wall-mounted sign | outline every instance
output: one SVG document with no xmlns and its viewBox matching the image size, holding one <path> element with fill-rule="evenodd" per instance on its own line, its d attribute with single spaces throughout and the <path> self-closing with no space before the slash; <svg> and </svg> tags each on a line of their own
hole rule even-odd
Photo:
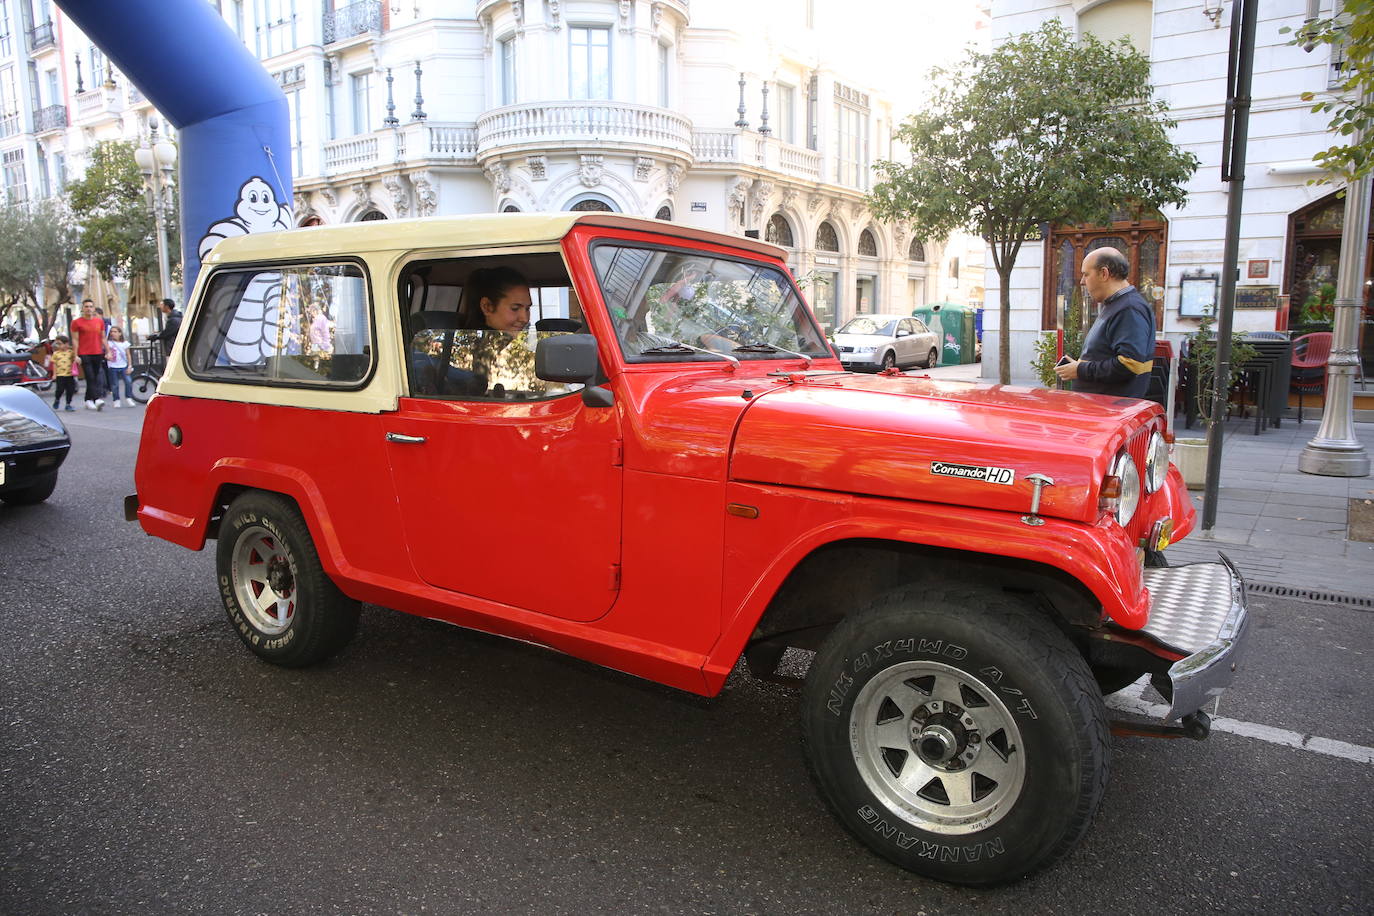
<svg viewBox="0 0 1374 916">
<path fill-rule="evenodd" d="M 707 202 L 700 202 L 692 201 L 690 207 L 692 212 L 707 212 Z"/>
<path fill-rule="evenodd" d="M 1251 287 L 1237 287 L 1235 294 L 1235 308 L 1240 309 L 1277 309 L 1279 305 L 1278 286 L 1253 286 Z"/>
<path fill-rule="evenodd" d="M 830 257 L 818 256 L 815 259 L 816 264 L 834 266 L 839 264 L 838 259 Z"/>
<path fill-rule="evenodd" d="M 1215 312 L 1219 279 L 1219 273 L 1206 274 L 1200 270 L 1192 276 L 1185 275 L 1180 282 L 1180 300 L 1179 313 L 1180 317 L 1203 317 Z"/>
<path fill-rule="evenodd" d="M 1247 278 L 1252 279 L 1267 279 L 1269 276 L 1269 267 L 1270 263 L 1268 259 L 1252 259 L 1247 261 Z"/>
</svg>

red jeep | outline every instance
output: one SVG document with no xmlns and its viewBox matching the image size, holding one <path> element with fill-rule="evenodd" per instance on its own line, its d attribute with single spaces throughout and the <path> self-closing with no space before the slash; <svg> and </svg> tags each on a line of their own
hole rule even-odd
<svg viewBox="0 0 1374 916">
<path fill-rule="evenodd" d="M 1063 856 L 1085 832 L 1105 788 L 1111 726 L 1102 696 L 1148 675 L 1170 706 L 1165 721 L 1127 726 L 1132 733 L 1207 733 L 1203 707 L 1231 681 L 1246 622 L 1243 580 L 1226 564 L 1166 565 L 1162 549 L 1192 529 L 1195 515 L 1170 456 L 1161 408 L 1144 401 L 842 370 L 774 245 L 619 215 L 562 213 L 372 222 L 226 239 L 206 260 L 188 316 L 146 419 L 129 513 L 149 533 L 197 551 L 216 538 L 219 586 L 230 621 L 251 651 L 276 665 L 303 666 L 337 653 L 354 635 L 362 601 L 534 643 L 697 694 L 715 695 L 741 657 L 762 678 L 811 660 L 801 690 L 803 748 L 817 785 L 841 822 L 882 856 L 918 873 L 970 885 L 1012 880 Z"/>
</svg>

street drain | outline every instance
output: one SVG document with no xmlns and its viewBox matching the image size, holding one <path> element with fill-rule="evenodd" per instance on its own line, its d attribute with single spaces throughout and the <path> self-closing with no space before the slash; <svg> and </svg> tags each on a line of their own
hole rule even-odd
<svg viewBox="0 0 1374 916">
<path fill-rule="evenodd" d="M 1331 592 L 1325 592 L 1259 582 L 1248 582 L 1245 587 L 1248 593 L 1303 600 L 1324 603 L 1374 609 L 1374 597 L 1354 596 Z"/>
</svg>

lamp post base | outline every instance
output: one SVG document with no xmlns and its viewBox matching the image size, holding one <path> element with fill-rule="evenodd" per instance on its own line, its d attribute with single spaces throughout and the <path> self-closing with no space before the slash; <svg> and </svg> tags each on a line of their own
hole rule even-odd
<svg viewBox="0 0 1374 916">
<path fill-rule="evenodd" d="M 1325 442 L 1315 439 L 1302 450 L 1298 464 L 1300 472 L 1321 476 L 1344 477 L 1365 477 L 1370 475 L 1370 461 L 1364 449 L 1358 442 L 1344 443 L 1337 441 Z"/>
</svg>

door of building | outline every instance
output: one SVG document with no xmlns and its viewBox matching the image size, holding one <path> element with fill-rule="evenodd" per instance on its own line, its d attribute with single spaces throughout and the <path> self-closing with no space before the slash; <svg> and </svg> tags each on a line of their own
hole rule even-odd
<svg viewBox="0 0 1374 916">
<path fill-rule="evenodd" d="M 1100 247 L 1114 247 L 1121 251 L 1131 263 L 1128 281 L 1147 293 L 1150 287 L 1163 286 L 1163 270 L 1166 263 L 1167 224 L 1158 212 L 1140 213 L 1118 211 L 1109 225 L 1098 226 L 1088 225 L 1062 226 L 1053 229 L 1047 242 L 1046 271 L 1043 287 L 1045 293 L 1042 305 L 1042 328 L 1057 328 L 1059 316 L 1078 285 L 1081 261 L 1088 253 Z M 1155 303 L 1157 328 L 1163 326 L 1163 301 L 1159 298 Z"/>
</svg>

